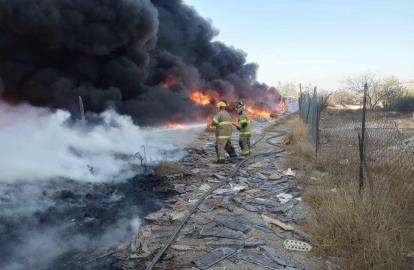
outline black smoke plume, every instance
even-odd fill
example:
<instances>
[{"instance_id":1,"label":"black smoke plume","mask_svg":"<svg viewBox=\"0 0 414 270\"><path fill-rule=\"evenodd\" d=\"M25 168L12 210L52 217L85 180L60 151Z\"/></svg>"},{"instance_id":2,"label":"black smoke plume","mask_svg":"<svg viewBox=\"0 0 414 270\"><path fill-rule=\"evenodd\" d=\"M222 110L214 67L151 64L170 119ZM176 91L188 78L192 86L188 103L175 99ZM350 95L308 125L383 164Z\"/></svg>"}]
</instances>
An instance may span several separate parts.
<instances>
[{"instance_id":1,"label":"black smoke plume","mask_svg":"<svg viewBox=\"0 0 414 270\"><path fill-rule=\"evenodd\" d=\"M155 124L167 121L183 121L196 119L211 111L213 105L203 107L195 104L188 98L192 91L209 91L231 101L238 99L250 99L259 106L263 106L266 101L265 92L269 90L267 86L256 83L257 64L246 63L246 55L241 51L212 40L219 33L207 20L199 16L194 9L184 4L181 0L14 0L0 0L0 97L10 102L27 101L34 105L73 110L77 106L78 96L82 96L87 110L100 112L111 106L122 113L131 115L139 124ZM280 99L276 93L274 98Z\"/></svg>"}]
</instances>

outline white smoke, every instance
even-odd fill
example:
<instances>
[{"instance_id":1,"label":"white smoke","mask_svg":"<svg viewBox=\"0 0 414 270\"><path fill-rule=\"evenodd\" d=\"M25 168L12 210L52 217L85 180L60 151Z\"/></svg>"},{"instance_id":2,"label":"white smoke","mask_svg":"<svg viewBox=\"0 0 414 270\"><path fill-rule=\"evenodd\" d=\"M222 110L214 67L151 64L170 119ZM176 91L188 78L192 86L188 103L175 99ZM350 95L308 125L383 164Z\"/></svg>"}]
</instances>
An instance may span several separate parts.
<instances>
[{"instance_id":1,"label":"white smoke","mask_svg":"<svg viewBox=\"0 0 414 270\"><path fill-rule=\"evenodd\" d=\"M179 159L185 154L171 143L167 143L163 138L169 132L162 132L152 129L143 129L135 125L130 117L122 116L111 110L106 111L98 116L101 120L99 124L85 125L80 122L71 123L69 112L60 110L52 111L48 109L34 107L27 105L11 106L0 102L0 148L2 152L0 156L0 182L6 182L44 180L59 178L66 178L81 181L95 182L121 180L134 176L138 172L134 169L140 168L141 160L133 157L137 152L147 162L155 162L167 159ZM189 132L188 130L183 130L180 138Z\"/></svg>"},{"instance_id":2,"label":"white smoke","mask_svg":"<svg viewBox=\"0 0 414 270\"><path fill-rule=\"evenodd\" d=\"M92 115L88 123L73 120L67 111L36 108L29 105L12 106L0 102L0 206L0 255L8 254L7 260L0 260L0 268L10 270L43 269L67 252L84 250L89 252L97 247L104 249L129 240L141 225L142 217L148 210L149 204L153 207L163 205L162 201L138 190L129 195L122 189L122 185L137 185L134 179L122 182L142 172L141 162L151 165L162 160L176 160L184 157L183 147L187 146L203 129L204 125L189 125L182 129L156 128L141 128L135 125L129 116L121 116L111 109L99 115ZM99 208L87 203L92 200L98 204L114 205L121 200L130 207L114 207L114 220ZM62 192L73 192L73 198L62 198ZM88 226L103 231L81 231ZM84 215L90 209L100 214ZM89 194L96 195L96 199L87 199ZM141 198L139 204L130 198ZM89 205L87 209L80 208L82 204ZM98 224L103 220L105 225ZM86 212L78 213L79 209Z\"/></svg>"},{"instance_id":3,"label":"white smoke","mask_svg":"<svg viewBox=\"0 0 414 270\"><path fill-rule=\"evenodd\" d=\"M98 236L93 237L81 234L74 234L67 240L62 237L66 234L70 224L63 225L55 227L50 227L43 231L26 231L21 237L25 240L24 244L19 245L15 247L15 256L11 262L5 265L3 270L16 270L39 269L49 269L48 264L52 263L55 259L72 250L82 251L92 244L96 247L105 248L119 244L123 241L128 241L134 233L138 231L141 226L141 218L135 217L130 220L126 219L120 219L114 224L110 226Z\"/></svg>"}]
</instances>

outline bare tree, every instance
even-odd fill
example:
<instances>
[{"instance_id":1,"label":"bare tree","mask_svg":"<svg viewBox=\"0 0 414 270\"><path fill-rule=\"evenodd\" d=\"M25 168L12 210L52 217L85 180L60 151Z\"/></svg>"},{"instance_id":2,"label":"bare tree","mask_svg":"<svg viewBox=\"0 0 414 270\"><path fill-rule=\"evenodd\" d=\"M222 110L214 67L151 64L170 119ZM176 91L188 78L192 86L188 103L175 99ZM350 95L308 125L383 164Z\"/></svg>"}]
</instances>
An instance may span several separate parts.
<instances>
[{"instance_id":1,"label":"bare tree","mask_svg":"<svg viewBox=\"0 0 414 270\"><path fill-rule=\"evenodd\" d=\"M287 96L298 97L299 95L299 87L297 83L290 81L292 82L287 82L283 83L279 81L277 86L276 88L281 95L283 96Z\"/></svg>"},{"instance_id":2,"label":"bare tree","mask_svg":"<svg viewBox=\"0 0 414 270\"><path fill-rule=\"evenodd\" d=\"M392 105L397 98L401 97L406 93L406 89L405 88L396 77L392 76L383 80L380 86L383 93L383 100L382 102L384 107L388 107L392 106Z\"/></svg>"},{"instance_id":3,"label":"bare tree","mask_svg":"<svg viewBox=\"0 0 414 270\"><path fill-rule=\"evenodd\" d=\"M406 92L405 94L409 96L414 96L414 79L409 81L408 81L405 86L406 88Z\"/></svg>"},{"instance_id":4,"label":"bare tree","mask_svg":"<svg viewBox=\"0 0 414 270\"><path fill-rule=\"evenodd\" d=\"M364 89L364 84L367 83L368 87L367 103L369 109L373 109L380 106L384 107L390 105L397 97L401 96L404 92L404 88L396 77L392 76L388 78L384 79L379 78L375 74L369 73L365 73L356 77L348 78L345 82L348 89L354 91L358 92L363 93Z\"/></svg>"}]
</instances>

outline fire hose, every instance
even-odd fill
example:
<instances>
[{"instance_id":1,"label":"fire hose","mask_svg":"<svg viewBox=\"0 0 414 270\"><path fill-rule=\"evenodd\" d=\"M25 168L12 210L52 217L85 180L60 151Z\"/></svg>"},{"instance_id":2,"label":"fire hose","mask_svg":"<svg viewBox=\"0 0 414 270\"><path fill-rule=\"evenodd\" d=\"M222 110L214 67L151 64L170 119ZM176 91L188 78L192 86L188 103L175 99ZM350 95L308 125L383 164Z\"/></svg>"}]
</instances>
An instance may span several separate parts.
<instances>
[{"instance_id":1,"label":"fire hose","mask_svg":"<svg viewBox=\"0 0 414 270\"><path fill-rule=\"evenodd\" d=\"M251 145L251 148L253 148L266 137L266 133L279 133L270 137L265 140L266 143L272 146L281 148L279 150L275 151L260 153L250 156L244 159L238 163L236 167L231 174L227 176L226 180L219 184L211 188L203 194L197 202L191 207L189 211L179 225L175 229L171 235L163 246L156 255L151 262L147 267L146 270L152 270L159 261L166 251L170 246L178 235L181 230L196 210L205 199L209 196L216 190L224 186L229 183L229 179L233 178L244 164L250 160L260 156L265 156L276 155L285 152L285 149L279 144L271 142L271 140L280 137L285 136L287 132L279 131L266 131L262 133L260 138Z\"/></svg>"}]
</instances>

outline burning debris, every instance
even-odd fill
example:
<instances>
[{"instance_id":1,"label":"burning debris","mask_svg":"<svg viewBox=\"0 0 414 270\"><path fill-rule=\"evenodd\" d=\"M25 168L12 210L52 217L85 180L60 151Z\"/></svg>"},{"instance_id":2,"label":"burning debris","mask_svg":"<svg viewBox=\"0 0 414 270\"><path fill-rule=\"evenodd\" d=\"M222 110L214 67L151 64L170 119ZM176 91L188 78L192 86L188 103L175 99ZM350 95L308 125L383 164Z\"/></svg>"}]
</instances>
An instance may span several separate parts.
<instances>
[{"instance_id":1,"label":"burning debris","mask_svg":"<svg viewBox=\"0 0 414 270\"><path fill-rule=\"evenodd\" d=\"M203 106L205 106L211 103L211 97L206 94L204 94L201 92L193 92L192 94L191 92L190 98L194 103Z\"/></svg>"},{"instance_id":2,"label":"burning debris","mask_svg":"<svg viewBox=\"0 0 414 270\"><path fill-rule=\"evenodd\" d=\"M179 0L129 0L109 1L94 0L88 1L76 0L50 1L46 0L4 1L0 2L0 94L3 99L12 102L28 101L34 105L73 110L77 108L78 96L82 97L87 110L101 113L111 106L121 113L130 115L138 124L153 125L169 122L183 123L203 119L214 110L214 103L222 99L232 102L242 99L249 101L253 115L266 116L279 110L280 96L275 89L256 82L257 64L246 63L246 53L213 40L218 32L207 20L199 16L196 11Z\"/></svg>"}]
</instances>

